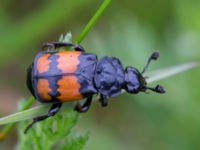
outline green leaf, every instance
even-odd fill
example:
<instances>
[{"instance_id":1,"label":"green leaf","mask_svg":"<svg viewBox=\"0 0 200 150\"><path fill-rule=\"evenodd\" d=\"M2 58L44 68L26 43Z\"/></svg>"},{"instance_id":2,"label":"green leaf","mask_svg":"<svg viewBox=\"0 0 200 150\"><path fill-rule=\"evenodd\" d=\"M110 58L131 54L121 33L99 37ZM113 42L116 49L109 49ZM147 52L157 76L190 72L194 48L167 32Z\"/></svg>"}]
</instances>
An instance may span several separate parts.
<instances>
[{"instance_id":1,"label":"green leaf","mask_svg":"<svg viewBox=\"0 0 200 150\"><path fill-rule=\"evenodd\" d=\"M8 116L1 118L0 119L0 125L11 123L12 123L16 122L20 120L21 121L29 119L35 116L36 115L43 114L41 113L47 112L50 106L51 105L41 105L24 111L18 112L14 114L12 114Z\"/></svg>"}]
</instances>

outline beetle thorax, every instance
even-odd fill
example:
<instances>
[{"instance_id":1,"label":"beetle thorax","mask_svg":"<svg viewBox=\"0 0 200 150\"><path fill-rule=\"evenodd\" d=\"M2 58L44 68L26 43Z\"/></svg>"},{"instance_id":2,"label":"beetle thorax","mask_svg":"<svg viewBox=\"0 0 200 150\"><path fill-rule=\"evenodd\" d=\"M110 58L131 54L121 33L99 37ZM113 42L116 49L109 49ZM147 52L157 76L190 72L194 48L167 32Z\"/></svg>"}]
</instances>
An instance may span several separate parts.
<instances>
[{"instance_id":1,"label":"beetle thorax","mask_svg":"<svg viewBox=\"0 0 200 150\"><path fill-rule=\"evenodd\" d=\"M120 94L124 84L124 79L125 75L124 68L118 58L105 56L98 61L96 68L94 79L95 86L99 93L100 93L106 96L111 97L116 96Z\"/></svg>"}]
</instances>

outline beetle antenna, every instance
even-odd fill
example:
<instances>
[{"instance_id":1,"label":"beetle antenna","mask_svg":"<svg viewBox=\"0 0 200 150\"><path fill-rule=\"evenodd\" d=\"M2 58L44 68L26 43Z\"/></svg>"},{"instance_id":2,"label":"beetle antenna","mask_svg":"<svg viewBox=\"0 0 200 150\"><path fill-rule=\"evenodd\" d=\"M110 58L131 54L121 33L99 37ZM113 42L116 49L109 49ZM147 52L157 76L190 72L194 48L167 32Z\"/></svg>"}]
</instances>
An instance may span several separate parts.
<instances>
[{"instance_id":1,"label":"beetle antenna","mask_svg":"<svg viewBox=\"0 0 200 150\"><path fill-rule=\"evenodd\" d=\"M145 72L149 65L152 60L157 60L158 59L160 54L159 53L157 50L156 52L152 53L147 62L142 72L140 73L143 74Z\"/></svg>"},{"instance_id":2,"label":"beetle antenna","mask_svg":"<svg viewBox=\"0 0 200 150\"><path fill-rule=\"evenodd\" d=\"M151 87L147 87L145 88L155 92L163 94L164 92L165 94L165 90L162 86L158 85L157 86L153 88Z\"/></svg>"}]
</instances>

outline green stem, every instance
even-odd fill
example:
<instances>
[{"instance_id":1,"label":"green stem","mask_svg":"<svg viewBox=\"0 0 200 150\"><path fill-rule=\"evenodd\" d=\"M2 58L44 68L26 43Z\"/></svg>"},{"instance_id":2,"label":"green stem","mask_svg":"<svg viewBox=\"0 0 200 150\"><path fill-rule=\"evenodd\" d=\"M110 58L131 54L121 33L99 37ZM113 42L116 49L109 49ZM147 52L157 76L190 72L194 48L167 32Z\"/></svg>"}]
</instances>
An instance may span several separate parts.
<instances>
[{"instance_id":1,"label":"green stem","mask_svg":"<svg viewBox=\"0 0 200 150\"><path fill-rule=\"evenodd\" d=\"M99 8L95 14L90 20L81 33L75 42L79 44L79 43L83 42L82 41L85 37L95 24L100 16L101 16L110 3L112 1L110 0L104 0L104 1Z\"/></svg>"}]
</instances>

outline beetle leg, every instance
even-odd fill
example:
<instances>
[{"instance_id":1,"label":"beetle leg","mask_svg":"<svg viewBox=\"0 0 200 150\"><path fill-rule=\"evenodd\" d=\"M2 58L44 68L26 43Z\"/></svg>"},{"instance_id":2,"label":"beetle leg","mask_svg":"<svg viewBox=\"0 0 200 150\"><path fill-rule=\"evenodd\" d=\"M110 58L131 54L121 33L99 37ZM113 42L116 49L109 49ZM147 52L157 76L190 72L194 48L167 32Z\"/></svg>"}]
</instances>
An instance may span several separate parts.
<instances>
[{"instance_id":1,"label":"beetle leg","mask_svg":"<svg viewBox=\"0 0 200 150\"><path fill-rule=\"evenodd\" d=\"M75 110L79 112L84 112L88 111L89 108L91 104L92 100L92 96L91 96L89 97L88 97L84 104L81 106L79 102L77 103L74 109Z\"/></svg>"},{"instance_id":2,"label":"beetle leg","mask_svg":"<svg viewBox=\"0 0 200 150\"><path fill-rule=\"evenodd\" d=\"M66 42L49 42L51 43L46 43L42 46L42 50L46 50L46 49L51 51L55 51L57 47L58 48L70 46L74 46L74 44Z\"/></svg>"},{"instance_id":3,"label":"beetle leg","mask_svg":"<svg viewBox=\"0 0 200 150\"><path fill-rule=\"evenodd\" d=\"M52 105L47 114L33 118L33 119L32 123L28 125L24 132L25 135L29 129L36 123L43 120L47 119L47 118L55 115L60 109L62 105L62 103L56 103Z\"/></svg>"},{"instance_id":4,"label":"beetle leg","mask_svg":"<svg viewBox=\"0 0 200 150\"><path fill-rule=\"evenodd\" d=\"M54 43L55 48L67 47L68 46L74 46L74 44L73 43L65 42L52 42L53 45Z\"/></svg>"},{"instance_id":5,"label":"beetle leg","mask_svg":"<svg viewBox=\"0 0 200 150\"><path fill-rule=\"evenodd\" d=\"M99 100L101 103L102 107L104 107L108 105L108 100L106 96L102 94L100 94L100 99Z\"/></svg>"},{"instance_id":6,"label":"beetle leg","mask_svg":"<svg viewBox=\"0 0 200 150\"><path fill-rule=\"evenodd\" d=\"M76 51L85 52L85 50L82 46L77 44L78 45L74 45L74 48Z\"/></svg>"},{"instance_id":7,"label":"beetle leg","mask_svg":"<svg viewBox=\"0 0 200 150\"><path fill-rule=\"evenodd\" d=\"M52 43L46 43L42 45L42 50L55 51L55 45Z\"/></svg>"},{"instance_id":8,"label":"beetle leg","mask_svg":"<svg viewBox=\"0 0 200 150\"><path fill-rule=\"evenodd\" d=\"M77 51L85 52L85 50L81 45L77 44L70 43L66 42L52 42L50 43L46 43L42 46L42 50L47 50L45 49L52 51L54 50L54 52L56 48L67 47L68 46L75 47L73 48Z\"/></svg>"},{"instance_id":9,"label":"beetle leg","mask_svg":"<svg viewBox=\"0 0 200 150\"><path fill-rule=\"evenodd\" d=\"M53 44L55 48L65 47L70 46L75 47L73 48L77 51L80 51L85 52L85 50L81 45L77 44L70 43L66 42L53 42L50 44Z\"/></svg>"}]
</instances>

